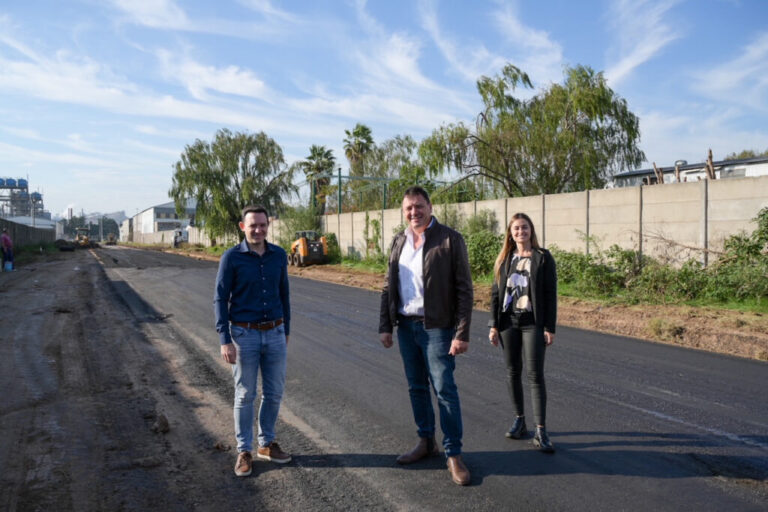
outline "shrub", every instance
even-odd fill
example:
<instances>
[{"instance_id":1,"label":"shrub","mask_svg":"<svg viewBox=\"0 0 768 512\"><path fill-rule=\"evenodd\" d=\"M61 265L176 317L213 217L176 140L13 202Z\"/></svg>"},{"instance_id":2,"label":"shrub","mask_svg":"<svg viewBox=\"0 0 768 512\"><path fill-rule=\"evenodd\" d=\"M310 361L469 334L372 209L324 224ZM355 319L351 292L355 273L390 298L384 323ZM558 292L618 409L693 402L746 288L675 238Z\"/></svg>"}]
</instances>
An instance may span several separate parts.
<instances>
[{"instance_id":1,"label":"shrub","mask_svg":"<svg viewBox=\"0 0 768 512\"><path fill-rule=\"evenodd\" d=\"M503 235L498 235L486 230L482 230L471 234L466 237L466 241L470 267L473 276L480 276L491 272L496 258L501 249Z\"/></svg>"},{"instance_id":2,"label":"shrub","mask_svg":"<svg viewBox=\"0 0 768 512\"><path fill-rule=\"evenodd\" d=\"M462 232L466 236L483 231L487 231L492 233L496 233L498 228L498 223L494 211L486 209L484 209L479 212L469 217L464 224Z\"/></svg>"},{"instance_id":3,"label":"shrub","mask_svg":"<svg viewBox=\"0 0 768 512\"><path fill-rule=\"evenodd\" d=\"M277 241L280 246L289 251L292 243L295 239L295 233L299 231L321 231L320 219L314 208L301 206L293 208L289 207L283 212L280 218L281 222L281 227L279 234L277 234Z\"/></svg>"},{"instance_id":4,"label":"shrub","mask_svg":"<svg viewBox=\"0 0 768 512\"><path fill-rule=\"evenodd\" d=\"M326 233L325 235L328 247L328 259L329 263L336 264L342 262L342 257L340 247L335 233Z\"/></svg>"}]
</instances>

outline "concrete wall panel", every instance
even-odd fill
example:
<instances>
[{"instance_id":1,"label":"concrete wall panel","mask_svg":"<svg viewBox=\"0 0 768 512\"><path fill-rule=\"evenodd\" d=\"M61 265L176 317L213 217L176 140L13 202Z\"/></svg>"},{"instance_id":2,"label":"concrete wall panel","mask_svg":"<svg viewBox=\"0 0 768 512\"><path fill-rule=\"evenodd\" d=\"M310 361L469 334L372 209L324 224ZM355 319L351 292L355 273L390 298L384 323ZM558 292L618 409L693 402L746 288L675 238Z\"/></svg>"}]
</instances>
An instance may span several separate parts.
<instances>
[{"instance_id":1,"label":"concrete wall panel","mask_svg":"<svg viewBox=\"0 0 768 512\"><path fill-rule=\"evenodd\" d=\"M545 220L546 246L555 244L562 250L584 252L586 246L584 238L587 232L586 192L576 192L553 195L546 195L545 200Z\"/></svg>"},{"instance_id":2,"label":"concrete wall panel","mask_svg":"<svg viewBox=\"0 0 768 512\"><path fill-rule=\"evenodd\" d=\"M478 201L476 204L476 209L478 214L484 210L493 212L497 223L496 233L503 233L506 225L506 199L497 199L493 200Z\"/></svg>"},{"instance_id":3,"label":"concrete wall panel","mask_svg":"<svg viewBox=\"0 0 768 512\"><path fill-rule=\"evenodd\" d=\"M750 233L758 226L753 220L761 209L768 207L768 175L763 177L740 179L723 179L709 182L708 197L709 201L708 222L709 249L721 250L725 239L734 234L742 231Z\"/></svg>"},{"instance_id":4,"label":"concrete wall panel","mask_svg":"<svg viewBox=\"0 0 768 512\"><path fill-rule=\"evenodd\" d=\"M385 254L387 254L391 245L392 239L394 236L394 230L403 224L402 210L401 207L396 209L392 209L384 210L383 215L383 232L382 249Z\"/></svg>"},{"instance_id":5,"label":"concrete wall panel","mask_svg":"<svg viewBox=\"0 0 768 512\"><path fill-rule=\"evenodd\" d=\"M703 201L706 183L702 181L686 183L674 183L643 187L643 226L643 252L648 255L666 261L678 261L701 256L689 247L704 247L703 226Z\"/></svg>"},{"instance_id":6,"label":"concrete wall panel","mask_svg":"<svg viewBox=\"0 0 768 512\"><path fill-rule=\"evenodd\" d=\"M601 249L606 249L615 244L625 249L637 250L639 248L640 192L640 187L630 187L625 188L606 190L593 190L589 192L589 234L596 242Z\"/></svg>"}]
</instances>

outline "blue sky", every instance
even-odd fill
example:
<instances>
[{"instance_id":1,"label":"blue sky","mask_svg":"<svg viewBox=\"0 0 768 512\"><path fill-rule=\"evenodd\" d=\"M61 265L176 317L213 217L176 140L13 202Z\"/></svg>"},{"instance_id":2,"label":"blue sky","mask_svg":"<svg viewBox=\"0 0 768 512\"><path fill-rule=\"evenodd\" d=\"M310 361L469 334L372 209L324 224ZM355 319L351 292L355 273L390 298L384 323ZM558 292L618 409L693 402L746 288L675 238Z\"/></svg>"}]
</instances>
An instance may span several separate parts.
<instances>
[{"instance_id":1,"label":"blue sky","mask_svg":"<svg viewBox=\"0 0 768 512\"><path fill-rule=\"evenodd\" d=\"M128 215L168 200L173 166L188 143L211 139L218 129L267 133L282 146L288 164L304 158L313 143L331 147L344 169L343 132L360 122L371 126L376 143L399 134L409 134L419 141L444 122L472 122L482 106L474 84L480 75L495 75L507 61L528 72L538 89L562 80L564 67L582 64L604 72L610 85L641 119L642 147L650 162L671 166L676 159L701 162L711 147L716 160L733 151L768 149L768 0L503 1L417 0L324 1L8 0L0 4L0 177L29 177L31 189L42 192L47 209L58 215L71 205L77 213L125 211Z\"/></svg>"}]
</instances>

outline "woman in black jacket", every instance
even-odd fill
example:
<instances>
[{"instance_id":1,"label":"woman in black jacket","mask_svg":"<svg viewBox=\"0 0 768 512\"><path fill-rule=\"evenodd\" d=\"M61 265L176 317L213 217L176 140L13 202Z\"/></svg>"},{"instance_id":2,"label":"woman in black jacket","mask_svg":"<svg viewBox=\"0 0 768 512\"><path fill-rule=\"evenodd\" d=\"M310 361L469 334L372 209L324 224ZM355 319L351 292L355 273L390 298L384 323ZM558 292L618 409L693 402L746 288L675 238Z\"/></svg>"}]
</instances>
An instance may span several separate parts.
<instances>
[{"instance_id":1,"label":"woman in black jacket","mask_svg":"<svg viewBox=\"0 0 768 512\"><path fill-rule=\"evenodd\" d=\"M539 450L550 453L555 451L545 429L546 411L546 388L543 370L546 348L554 342L557 307L557 282L555 261L550 253L539 246L532 220L525 213L516 213L512 218L507 228L503 247L495 263L491 301L490 342L495 346L502 345L507 369L509 391L517 416L506 436L512 439L521 439L528 433L525 421L521 371L524 357L531 390L536 428L533 443Z\"/></svg>"}]
</instances>

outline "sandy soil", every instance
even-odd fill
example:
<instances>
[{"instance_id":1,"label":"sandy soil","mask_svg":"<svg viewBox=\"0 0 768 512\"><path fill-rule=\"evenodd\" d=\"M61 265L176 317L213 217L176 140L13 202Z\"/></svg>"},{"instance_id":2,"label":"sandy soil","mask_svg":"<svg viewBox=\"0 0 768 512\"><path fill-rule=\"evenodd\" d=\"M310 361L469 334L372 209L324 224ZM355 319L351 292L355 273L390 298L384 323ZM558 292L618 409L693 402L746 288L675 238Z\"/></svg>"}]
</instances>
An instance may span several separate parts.
<instances>
[{"instance_id":1,"label":"sandy soil","mask_svg":"<svg viewBox=\"0 0 768 512\"><path fill-rule=\"evenodd\" d=\"M558 323L565 326L597 331L749 358L768 360L768 315L682 306L610 306L561 296L559 300ZM291 273L306 278L315 279L374 290L381 290L383 275L342 268L339 264L299 268L289 267ZM488 311L490 303L490 286L475 285L475 308Z\"/></svg>"},{"instance_id":2,"label":"sandy soil","mask_svg":"<svg viewBox=\"0 0 768 512\"><path fill-rule=\"evenodd\" d=\"M18 271L0 275L0 477L0 511L67 511L100 510L129 511L235 510L278 509L281 497L264 494L259 486L279 488L286 483L269 465L260 465L254 472L264 472L259 479L236 479L231 472L234 456L231 438L231 416L220 413L231 409L231 385L212 374L207 356L195 356L162 318L137 317L115 292L92 249L41 257L18 265Z\"/></svg>"}]
</instances>

